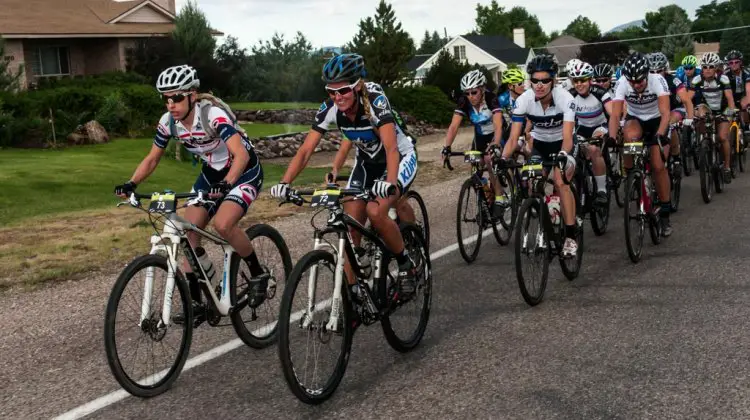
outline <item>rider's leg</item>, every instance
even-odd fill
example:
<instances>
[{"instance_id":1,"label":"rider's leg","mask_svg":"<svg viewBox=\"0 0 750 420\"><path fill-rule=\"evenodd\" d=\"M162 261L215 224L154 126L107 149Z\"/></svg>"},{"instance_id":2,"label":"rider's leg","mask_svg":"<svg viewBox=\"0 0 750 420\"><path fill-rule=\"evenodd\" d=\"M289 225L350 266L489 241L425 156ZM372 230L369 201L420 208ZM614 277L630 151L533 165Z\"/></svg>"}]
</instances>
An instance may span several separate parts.
<instances>
[{"instance_id":1,"label":"rider's leg","mask_svg":"<svg viewBox=\"0 0 750 420\"><path fill-rule=\"evenodd\" d=\"M643 132L641 127L639 121L635 119L631 119L626 121L623 127L623 141L626 143L631 142L642 141ZM629 155L625 155L623 159L624 166L626 171L626 175L628 171L632 168L633 164L633 157Z\"/></svg>"},{"instance_id":2,"label":"rider's leg","mask_svg":"<svg viewBox=\"0 0 750 420\"><path fill-rule=\"evenodd\" d=\"M564 256L569 257L575 257L577 251L576 234L577 230L576 221L576 205L575 198L569 185L564 183L562 177L560 169L556 167L553 173L554 186L560 197L562 214L565 227L565 243L563 249ZM573 157L569 155L567 164L565 168L566 172L566 179L571 180L574 175L576 163Z\"/></svg>"},{"instance_id":3,"label":"rider's leg","mask_svg":"<svg viewBox=\"0 0 750 420\"><path fill-rule=\"evenodd\" d=\"M191 206L185 210L184 219L200 228L205 228L210 219L209 211L205 207ZM186 258L182 261L182 269L188 282L192 299L196 302L201 303L201 294L197 276L192 270ZM191 246L196 247L200 245L200 235L189 230L186 235Z\"/></svg>"},{"instance_id":4,"label":"rider's leg","mask_svg":"<svg viewBox=\"0 0 750 420\"><path fill-rule=\"evenodd\" d=\"M652 175L656 188L660 203L660 215L663 231L663 235L667 236L671 235L672 231L671 225L669 221L669 217L671 213L671 189L669 177L659 144L651 140L645 144L650 144L650 159ZM659 123L657 119L653 124L656 126ZM651 131L655 132L656 127L653 127Z\"/></svg>"},{"instance_id":5,"label":"rider's leg","mask_svg":"<svg viewBox=\"0 0 750 420\"><path fill-rule=\"evenodd\" d=\"M723 163L723 170L724 182L727 183L731 182L730 157L730 148L731 150L729 139L729 122L718 119L715 121L717 137L720 142L722 147Z\"/></svg>"},{"instance_id":6,"label":"rider's leg","mask_svg":"<svg viewBox=\"0 0 750 420\"><path fill-rule=\"evenodd\" d=\"M674 163L675 176L681 175L681 148L678 130L672 130L670 141L669 154ZM676 110L671 113L670 120L670 124L674 124L678 123L684 119L684 114L680 111Z\"/></svg>"},{"instance_id":7,"label":"rider's leg","mask_svg":"<svg viewBox=\"0 0 750 420\"><path fill-rule=\"evenodd\" d=\"M358 200L356 201L350 201L343 204L344 212L349 215L363 225L365 224L367 215L365 209L366 204L362 201ZM356 283L356 279L352 268L348 261L348 257L345 253L345 272L347 276L347 282L351 285ZM358 247L361 242L361 233L353 229L349 229L354 247Z\"/></svg>"},{"instance_id":8,"label":"rider's leg","mask_svg":"<svg viewBox=\"0 0 750 420\"><path fill-rule=\"evenodd\" d=\"M607 194L606 165L601 148L597 146L589 145L587 152L587 155L592 163L592 167L597 186L597 201L601 204L606 204L607 200ZM600 138L607 133L606 129L600 127L594 130L593 137Z\"/></svg>"}]
</instances>

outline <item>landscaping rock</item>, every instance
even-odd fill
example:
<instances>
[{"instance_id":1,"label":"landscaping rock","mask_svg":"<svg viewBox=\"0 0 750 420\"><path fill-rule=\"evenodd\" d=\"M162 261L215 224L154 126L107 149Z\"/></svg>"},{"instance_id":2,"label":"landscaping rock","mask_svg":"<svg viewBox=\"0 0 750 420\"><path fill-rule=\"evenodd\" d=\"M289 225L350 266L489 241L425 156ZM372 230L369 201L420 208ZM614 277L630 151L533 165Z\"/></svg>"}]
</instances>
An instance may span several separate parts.
<instances>
[{"instance_id":1,"label":"landscaping rock","mask_svg":"<svg viewBox=\"0 0 750 420\"><path fill-rule=\"evenodd\" d=\"M105 143L109 141L109 136L106 130L99 122L93 120L86 123L83 128L89 140L90 144L98 144Z\"/></svg>"}]
</instances>

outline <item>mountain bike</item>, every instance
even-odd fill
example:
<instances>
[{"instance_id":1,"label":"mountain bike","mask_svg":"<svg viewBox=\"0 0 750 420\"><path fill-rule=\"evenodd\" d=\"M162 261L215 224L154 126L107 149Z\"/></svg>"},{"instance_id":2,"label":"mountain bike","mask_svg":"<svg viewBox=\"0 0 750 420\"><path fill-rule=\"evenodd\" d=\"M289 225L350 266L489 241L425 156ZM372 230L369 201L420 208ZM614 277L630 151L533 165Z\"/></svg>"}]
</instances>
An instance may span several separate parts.
<instances>
[{"instance_id":1,"label":"mountain bike","mask_svg":"<svg viewBox=\"0 0 750 420\"><path fill-rule=\"evenodd\" d=\"M633 166L628 172L625 188L626 205L624 209L625 236L627 252L632 262L636 263L640 261L642 255L643 239L647 225L654 246L661 242L661 228L659 212L657 192L653 181L650 163L650 149L644 146L642 141L624 143L623 153L627 156L633 156ZM631 222L635 222L635 227L631 226Z\"/></svg>"},{"instance_id":2,"label":"mountain bike","mask_svg":"<svg viewBox=\"0 0 750 420\"><path fill-rule=\"evenodd\" d=\"M731 174L733 178L737 177L738 172L744 172L745 164L744 160L746 159L745 153L744 136L740 121L740 117L738 113L736 113L728 118L730 122L729 132L730 152L730 164Z\"/></svg>"},{"instance_id":3,"label":"mountain bike","mask_svg":"<svg viewBox=\"0 0 750 420\"><path fill-rule=\"evenodd\" d=\"M281 304L279 318L279 356L286 381L293 394L306 404L319 404L331 397L339 385L347 368L354 332L361 325L369 326L379 321L389 346L400 352L412 351L420 342L428 324L432 298L432 277L430 257L426 248L421 230L412 224L402 222L399 227L407 250L416 267L416 290L413 296L403 296L399 293L395 270L389 268L395 257L375 231L367 228L343 211L343 203L349 200L372 201L371 192L358 189L342 189L330 184L327 189L290 191L287 201L301 206L306 203L320 210L311 217L311 224L314 229L314 249L300 258L289 277ZM363 257L356 252L348 229L354 229L367 238L369 245ZM398 327L411 303L421 308L414 310L416 319L404 334ZM325 358L332 363L326 367L318 367L318 358L323 348L332 349L338 353ZM345 259L350 264L356 283L348 287L345 271ZM316 215L325 213L329 214L324 227L315 226ZM307 352L298 358L293 356L292 349L307 347ZM334 241L327 240L326 235L334 235ZM365 258L373 263L365 265ZM292 336L301 331L301 337ZM311 196L309 202L304 196ZM296 296L300 301L295 304Z\"/></svg>"},{"instance_id":4,"label":"mountain bike","mask_svg":"<svg viewBox=\"0 0 750 420\"><path fill-rule=\"evenodd\" d=\"M603 142L603 138L585 138L581 136L577 136L577 147L579 152L576 155L577 164L574 179L576 190L580 192L577 205L577 213L584 215L589 215L594 233L598 236L603 235L607 229L609 218L609 211L612 193L609 185L606 186L607 203L603 205L596 204L595 199L598 188L594 174L592 161L585 156L586 145L602 147Z\"/></svg>"},{"instance_id":5,"label":"mountain bike","mask_svg":"<svg viewBox=\"0 0 750 420\"><path fill-rule=\"evenodd\" d=\"M192 340L192 330L206 320L210 326L223 326L231 324L219 324L222 318L228 316L236 332L245 344L254 348L263 348L273 343L277 336L274 305L276 293L281 289L292 267L291 257L282 235L269 225L258 224L247 229L246 233L251 241L264 271L269 277L265 298L259 306L248 306L249 270L237 253L224 239L189 222L177 214L179 200L189 200L179 208L213 203L202 190L194 193L176 193L165 191L147 195L132 193L129 199L117 205L127 204L146 213L155 232L150 239L151 249L148 254L137 257L126 266L114 284L107 304L104 323L104 342L109 366L115 378L126 391L138 397L153 397L166 391L178 377L187 359ZM206 314L200 319L194 318L189 286L178 264L183 255L199 280L200 289L207 302ZM125 345L135 343L136 347L133 358L158 346L163 354L171 349L177 352L175 357L158 364L153 354L134 368L153 369L146 373L130 371L122 365L131 358L125 354ZM188 231L196 233L206 240L223 248L223 270L215 273L213 265L201 264L201 260L208 261L208 254L198 254L204 248L192 246L187 238ZM249 328L247 324L258 320L258 312L268 316L261 326ZM122 307L133 310L132 319L118 312ZM143 286L140 292L126 293L127 286ZM149 200L148 210L142 207L141 200ZM175 323L176 316L181 316L183 322ZM122 338L115 333L124 328Z\"/></svg>"},{"instance_id":6,"label":"mountain bike","mask_svg":"<svg viewBox=\"0 0 750 420\"><path fill-rule=\"evenodd\" d=\"M704 202L711 203L714 189L718 193L722 192L724 188L724 180L722 172L723 164L723 154L721 148L721 143L716 140L714 117L709 110L704 117L695 116L696 123L705 127L704 133L698 133L698 166L699 170L701 194Z\"/></svg>"},{"instance_id":7,"label":"mountain bike","mask_svg":"<svg viewBox=\"0 0 750 420\"><path fill-rule=\"evenodd\" d=\"M682 161L682 171L679 175L675 169L675 161L670 152L668 159L665 163L670 183L670 192L671 210L673 213L679 210L681 195L681 188L682 174L686 165L685 161ZM676 132L678 136L678 140L681 145L682 142L680 137L680 133L683 132L683 125L682 120L676 123L670 124L667 134L667 139L671 139L671 133ZM680 153L682 156L682 149Z\"/></svg>"}]
</instances>

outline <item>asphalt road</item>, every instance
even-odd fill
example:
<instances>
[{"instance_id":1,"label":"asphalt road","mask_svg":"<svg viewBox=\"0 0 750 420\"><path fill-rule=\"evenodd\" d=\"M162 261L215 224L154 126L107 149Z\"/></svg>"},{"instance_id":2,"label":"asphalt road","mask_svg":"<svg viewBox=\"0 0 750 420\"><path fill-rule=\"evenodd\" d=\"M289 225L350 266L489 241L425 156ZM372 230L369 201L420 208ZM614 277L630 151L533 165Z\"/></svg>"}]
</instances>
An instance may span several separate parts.
<instances>
[{"instance_id":1,"label":"asphalt road","mask_svg":"<svg viewBox=\"0 0 750 420\"><path fill-rule=\"evenodd\" d=\"M400 354L390 349L378 325L357 330L346 375L333 399L315 408L300 403L289 391L281 372L275 346L260 351L241 347L183 373L169 392L149 400L128 397L91 414L90 419L150 419L212 417L297 418L596 418L619 419L648 418L750 418L750 362L747 357L750 339L744 327L750 317L747 232L750 176L742 174L707 206L701 200L696 176L684 179L681 211L673 216L674 235L655 247L647 239L642 262L631 264L625 249L621 210L613 203L610 230L602 237L594 237L587 220L586 246L581 276L571 283L564 278L557 263L552 264L545 302L534 308L527 307L518 292L511 249L497 245L491 235L485 238L477 261L468 266L456 251L433 261L435 287L430 321L422 344L412 353ZM0 393L0 418L43 418L58 415L118 389L106 366L99 330L89 335L82 326L57 333L67 345L59 351L52 339L44 349L57 367L28 376L9 365L5 373L11 392ZM434 186L445 193L427 197L433 232L433 251L455 243L455 205L459 180ZM234 338L231 329L211 329L204 325L195 332L193 356ZM90 320L100 331L101 315ZM58 317L65 316L65 308L54 308ZM69 352L71 340L75 341L78 352Z\"/></svg>"}]
</instances>

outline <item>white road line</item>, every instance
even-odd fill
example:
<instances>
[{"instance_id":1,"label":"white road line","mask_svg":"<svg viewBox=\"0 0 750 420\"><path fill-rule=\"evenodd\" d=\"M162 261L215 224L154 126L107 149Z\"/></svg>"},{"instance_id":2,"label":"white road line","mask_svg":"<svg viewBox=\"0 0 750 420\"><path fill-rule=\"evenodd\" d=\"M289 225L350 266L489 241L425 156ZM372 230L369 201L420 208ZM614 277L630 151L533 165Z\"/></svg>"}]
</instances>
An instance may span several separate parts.
<instances>
[{"instance_id":1,"label":"white road line","mask_svg":"<svg viewBox=\"0 0 750 420\"><path fill-rule=\"evenodd\" d=\"M103 396L77 407L54 418L53 420L70 420L79 419L125 399L131 396L127 391L121 389ZM236 338L224 344L207 351L189 359L185 364L182 372L188 371L207 362L245 345L240 339ZM433 261L457 250L459 246L457 242L431 254L429 258ZM258 329L253 332L254 335L258 334L268 328L273 328L276 322L274 322ZM291 315L292 321L298 320L304 312L301 310ZM466 244L470 244L476 241L478 235L474 235L466 240ZM492 229L487 229L481 234L484 238L492 233ZM157 377L165 374L166 370L153 375ZM317 306L325 303L325 301L319 303Z\"/></svg>"}]
</instances>

